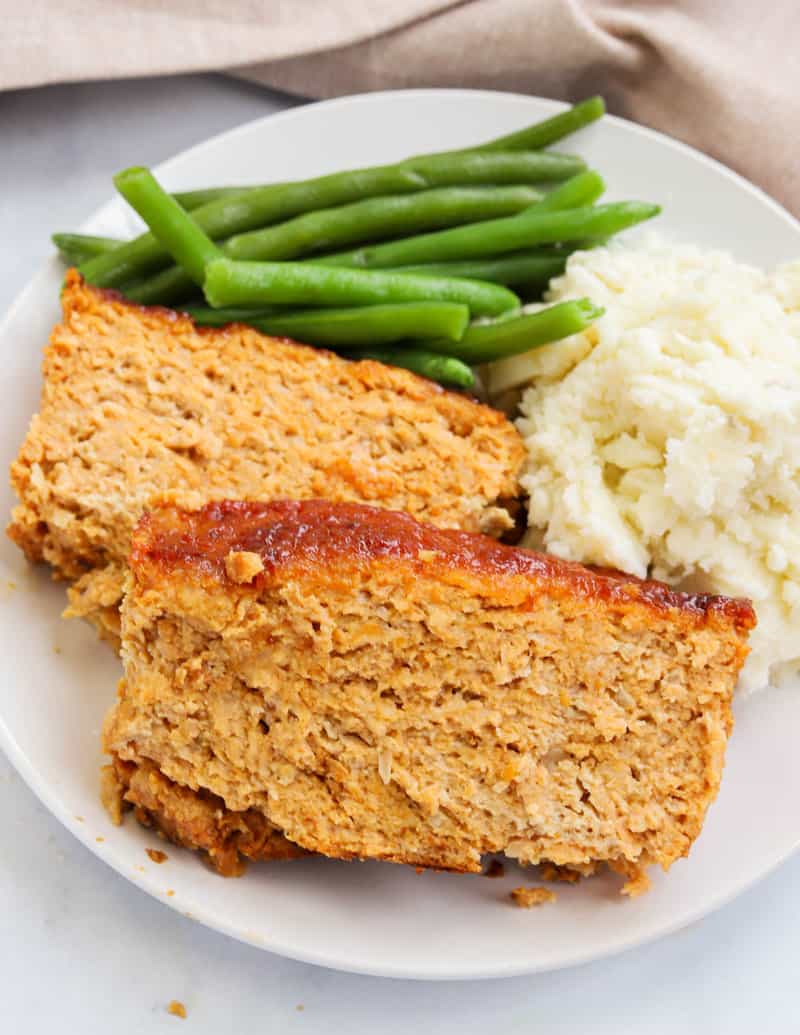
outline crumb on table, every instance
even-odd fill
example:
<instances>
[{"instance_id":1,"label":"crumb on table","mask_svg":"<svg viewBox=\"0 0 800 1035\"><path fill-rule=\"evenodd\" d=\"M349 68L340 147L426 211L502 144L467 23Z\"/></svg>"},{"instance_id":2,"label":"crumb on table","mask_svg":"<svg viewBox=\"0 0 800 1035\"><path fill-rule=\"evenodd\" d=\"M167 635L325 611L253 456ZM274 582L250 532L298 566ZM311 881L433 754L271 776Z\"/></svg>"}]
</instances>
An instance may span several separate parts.
<instances>
[{"instance_id":1,"label":"crumb on table","mask_svg":"<svg viewBox=\"0 0 800 1035\"><path fill-rule=\"evenodd\" d=\"M167 1012L172 1015L179 1017L182 1019L186 1019L187 1015L187 1011L185 1006L182 1002L175 1000L171 1000L167 1007Z\"/></svg>"},{"instance_id":2,"label":"crumb on table","mask_svg":"<svg viewBox=\"0 0 800 1035\"><path fill-rule=\"evenodd\" d=\"M148 847L145 849L146 853L153 863L161 864L168 860L168 854L161 850Z\"/></svg>"},{"instance_id":3,"label":"crumb on table","mask_svg":"<svg viewBox=\"0 0 800 1035\"><path fill-rule=\"evenodd\" d=\"M555 901L557 897L555 892L549 889L542 887L519 887L512 890L511 897L515 905L520 908L531 908Z\"/></svg>"}]
</instances>

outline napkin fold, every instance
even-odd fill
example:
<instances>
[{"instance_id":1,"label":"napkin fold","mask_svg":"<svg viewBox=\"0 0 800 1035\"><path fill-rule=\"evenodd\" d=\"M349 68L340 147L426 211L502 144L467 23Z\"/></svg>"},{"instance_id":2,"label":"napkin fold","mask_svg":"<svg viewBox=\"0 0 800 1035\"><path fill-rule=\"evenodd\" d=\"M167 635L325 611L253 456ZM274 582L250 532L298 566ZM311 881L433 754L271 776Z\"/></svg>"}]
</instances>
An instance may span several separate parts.
<instances>
[{"instance_id":1,"label":"napkin fold","mask_svg":"<svg viewBox=\"0 0 800 1035\"><path fill-rule=\"evenodd\" d=\"M592 93L603 93L612 111L686 141L741 172L800 216L800 159L797 140L800 129L800 4L795 0L616 0L202 0L0 0L0 90L48 83L225 69L254 81L308 97L327 97L362 91L419 86L464 86L517 91L574 100Z\"/></svg>"}]
</instances>

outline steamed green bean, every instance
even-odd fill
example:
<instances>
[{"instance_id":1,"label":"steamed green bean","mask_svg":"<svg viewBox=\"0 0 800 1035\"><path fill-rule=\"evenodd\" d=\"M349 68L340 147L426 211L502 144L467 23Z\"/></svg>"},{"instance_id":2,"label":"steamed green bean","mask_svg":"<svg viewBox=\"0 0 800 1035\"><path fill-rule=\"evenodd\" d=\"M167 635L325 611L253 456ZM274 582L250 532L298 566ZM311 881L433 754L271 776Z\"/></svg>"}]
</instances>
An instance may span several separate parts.
<instances>
[{"instance_id":1,"label":"steamed green bean","mask_svg":"<svg viewBox=\"0 0 800 1035\"><path fill-rule=\"evenodd\" d=\"M407 369L447 386L463 388L472 388L475 382L475 377L469 366L457 358L438 354L427 349L413 348L394 348L392 349L373 349L345 353L349 358L355 360L372 359L388 365L393 365Z\"/></svg>"},{"instance_id":2,"label":"steamed green bean","mask_svg":"<svg viewBox=\"0 0 800 1035\"><path fill-rule=\"evenodd\" d=\"M503 284L508 286L545 284L551 279L564 271L567 259L574 249L569 246L527 250L490 258L425 264L397 267L394 272L469 278Z\"/></svg>"},{"instance_id":3,"label":"steamed green bean","mask_svg":"<svg viewBox=\"0 0 800 1035\"><path fill-rule=\"evenodd\" d=\"M132 167L116 175L113 180L120 192L147 224L154 236L196 283L203 285L206 265L219 255L219 250L188 213L160 185L148 169L141 167Z\"/></svg>"},{"instance_id":4,"label":"steamed green bean","mask_svg":"<svg viewBox=\"0 0 800 1035\"><path fill-rule=\"evenodd\" d=\"M370 269L381 269L488 257L542 245L611 236L654 216L661 210L658 206L641 202L620 202L599 206L587 206L559 211L543 211L536 205L518 215L421 235L323 258L315 261L324 265Z\"/></svg>"},{"instance_id":5,"label":"steamed green bean","mask_svg":"<svg viewBox=\"0 0 800 1035\"><path fill-rule=\"evenodd\" d=\"M489 362L522 353L580 332L590 326L605 311L586 298L556 304L536 312L514 315L492 322L471 325L456 344L443 338L428 340L420 343L426 348L439 353L456 356L471 365Z\"/></svg>"},{"instance_id":6,"label":"steamed green bean","mask_svg":"<svg viewBox=\"0 0 800 1035\"><path fill-rule=\"evenodd\" d=\"M511 291L499 285L464 279L399 274L389 271L371 271L333 268L306 263L280 263L238 262L221 257L207 264L204 288L207 301L214 307L233 305L289 304L311 306L347 306L419 301L451 301L467 305L473 315L498 315L519 305L519 300Z\"/></svg>"},{"instance_id":7,"label":"steamed green bean","mask_svg":"<svg viewBox=\"0 0 800 1035\"><path fill-rule=\"evenodd\" d=\"M322 346L363 346L380 345L410 339L440 336L455 341L461 338L469 321L469 311L465 304L421 301L396 304L372 305L347 308L279 311L190 307L186 309L197 324L216 325L232 322L244 322L270 335L288 337L308 344Z\"/></svg>"},{"instance_id":8,"label":"steamed green bean","mask_svg":"<svg viewBox=\"0 0 800 1035\"><path fill-rule=\"evenodd\" d=\"M51 240L58 250L62 258L71 265L77 266L91 258L109 251L117 247L124 242L117 239L93 235L65 233L56 233L51 236Z\"/></svg>"},{"instance_id":9,"label":"steamed green bean","mask_svg":"<svg viewBox=\"0 0 800 1035\"><path fill-rule=\"evenodd\" d=\"M274 226L231 237L223 246L224 253L234 259L270 260L289 259L347 244L386 238L404 237L425 230L438 229L517 213L542 199L542 194L531 186L492 187L443 187L408 195L371 198L332 208L308 213Z\"/></svg>"}]
</instances>

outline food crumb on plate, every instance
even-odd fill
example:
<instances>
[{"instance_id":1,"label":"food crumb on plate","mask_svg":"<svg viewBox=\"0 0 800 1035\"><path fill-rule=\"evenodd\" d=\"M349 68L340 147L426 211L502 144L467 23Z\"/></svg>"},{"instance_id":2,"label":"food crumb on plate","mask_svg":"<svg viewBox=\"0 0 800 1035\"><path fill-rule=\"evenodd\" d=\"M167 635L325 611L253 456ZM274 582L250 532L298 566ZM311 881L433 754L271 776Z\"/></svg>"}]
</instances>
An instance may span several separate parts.
<instances>
[{"instance_id":1,"label":"food crumb on plate","mask_svg":"<svg viewBox=\"0 0 800 1035\"><path fill-rule=\"evenodd\" d=\"M187 1019L187 1011L185 1006L182 1002L175 1000L171 1000L167 1007L167 1012L182 1019Z\"/></svg>"},{"instance_id":2,"label":"food crumb on plate","mask_svg":"<svg viewBox=\"0 0 800 1035\"><path fill-rule=\"evenodd\" d=\"M174 889L168 889L166 893L167 898L168 897L173 897L175 893Z\"/></svg>"},{"instance_id":3,"label":"food crumb on plate","mask_svg":"<svg viewBox=\"0 0 800 1035\"><path fill-rule=\"evenodd\" d=\"M304 1004L298 1004L295 1009L299 1012L303 1012L304 1010Z\"/></svg>"},{"instance_id":4,"label":"food crumb on plate","mask_svg":"<svg viewBox=\"0 0 800 1035\"><path fill-rule=\"evenodd\" d=\"M157 864L163 864L168 858L168 854L161 850L147 847L145 850L151 861Z\"/></svg>"},{"instance_id":5,"label":"food crumb on plate","mask_svg":"<svg viewBox=\"0 0 800 1035\"><path fill-rule=\"evenodd\" d=\"M510 896L516 906L520 908L533 908L551 902L555 902L557 897L555 892L549 889L542 887L519 887L512 890Z\"/></svg>"},{"instance_id":6,"label":"food crumb on plate","mask_svg":"<svg viewBox=\"0 0 800 1035\"><path fill-rule=\"evenodd\" d=\"M95 839L96 843L104 843L105 839L103 836L96 836Z\"/></svg>"}]
</instances>

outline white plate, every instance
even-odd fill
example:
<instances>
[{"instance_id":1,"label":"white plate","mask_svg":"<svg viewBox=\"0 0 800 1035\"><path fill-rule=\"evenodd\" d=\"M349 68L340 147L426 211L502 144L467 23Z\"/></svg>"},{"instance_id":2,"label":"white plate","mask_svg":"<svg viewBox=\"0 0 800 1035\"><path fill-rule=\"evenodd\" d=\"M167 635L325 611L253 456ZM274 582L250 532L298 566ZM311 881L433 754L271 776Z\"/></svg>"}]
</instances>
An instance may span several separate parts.
<instances>
[{"instance_id":1,"label":"white plate","mask_svg":"<svg viewBox=\"0 0 800 1035\"><path fill-rule=\"evenodd\" d=\"M511 868L504 879L439 875L386 864L344 864L320 860L253 866L243 880L222 880L189 853L168 847L168 862L157 866L144 851L159 842L131 820L118 830L107 819L98 800L99 728L120 673L118 661L84 624L60 620L64 589L51 583L46 572L29 569L13 546L4 540L0 552L0 744L46 806L96 854L149 893L209 926L283 955L356 972L428 979L494 977L562 967L629 948L694 921L742 891L794 851L800 839L800 754L796 743L800 722L800 689L769 690L738 702L723 790L689 859L676 864L668 875L655 874L653 891L631 902L617 896L618 881L603 877L559 890L557 903L532 913L511 907L507 891L525 877ZM559 110L552 101L486 92L422 90L348 98L293 110L225 133L165 163L159 171L170 188L293 178L396 159L411 153L466 145L509 131ZM567 142L606 175L612 197L642 198L663 203L660 230L709 246L721 246L754 263L768 265L800 256L800 227L778 206L729 171L690 149L618 119L608 118ZM0 468L14 457L39 397L41 349L57 316L61 266L54 258L31 282L11 310L0 332L2 393L6 414L0 435ZM87 231L121 233L131 228L130 218L115 200L86 223ZM0 508L6 514L14 501L6 488Z\"/></svg>"}]
</instances>

